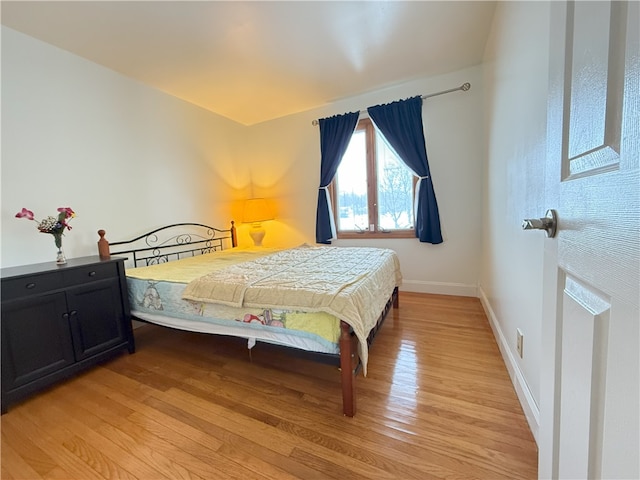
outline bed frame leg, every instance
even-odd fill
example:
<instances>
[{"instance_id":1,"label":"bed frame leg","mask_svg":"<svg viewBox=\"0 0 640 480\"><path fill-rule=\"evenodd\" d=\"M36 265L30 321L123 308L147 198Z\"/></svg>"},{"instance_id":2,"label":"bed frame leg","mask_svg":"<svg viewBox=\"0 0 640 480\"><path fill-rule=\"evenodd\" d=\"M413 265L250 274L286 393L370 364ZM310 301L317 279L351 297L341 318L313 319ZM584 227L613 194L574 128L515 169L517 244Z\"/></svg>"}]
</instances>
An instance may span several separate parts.
<instances>
[{"instance_id":1,"label":"bed frame leg","mask_svg":"<svg viewBox=\"0 0 640 480\"><path fill-rule=\"evenodd\" d=\"M342 321L340 323L341 332L340 339L340 357L341 377L343 404L343 413L345 416L354 417L356 409L355 392L355 376L358 357L357 352L357 342L353 341L350 331L350 327L346 322Z\"/></svg>"}]
</instances>

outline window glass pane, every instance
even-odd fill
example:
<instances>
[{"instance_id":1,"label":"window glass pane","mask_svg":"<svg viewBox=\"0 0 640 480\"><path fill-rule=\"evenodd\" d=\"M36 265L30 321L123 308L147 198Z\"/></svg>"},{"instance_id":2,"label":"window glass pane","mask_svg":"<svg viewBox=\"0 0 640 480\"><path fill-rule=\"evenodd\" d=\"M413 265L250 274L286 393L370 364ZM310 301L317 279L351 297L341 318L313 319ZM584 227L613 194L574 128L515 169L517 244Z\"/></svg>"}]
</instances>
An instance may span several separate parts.
<instances>
[{"instance_id":1,"label":"window glass pane","mask_svg":"<svg viewBox=\"0 0 640 480\"><path fill-rule=\"evenodd\" d=\"M398 157L379 132L376 136L377 162L377 171L378 183L377 187L378 203L378 225L381 230L413 229L413 174Z\"/></svg>"},{"instance_id":2,"label":"window glass pane","mask_svg":"<svg viewBox=\"0 0 640 480\"><path fill-rule=\"evenodd\" d=\"M337 200L337 209L338 213L337 224L338 230L358 231L367 229L368 217L368 210L366 156L366 132L357 130L353 135L336 174Z\"/></svg>"}]
</instances>

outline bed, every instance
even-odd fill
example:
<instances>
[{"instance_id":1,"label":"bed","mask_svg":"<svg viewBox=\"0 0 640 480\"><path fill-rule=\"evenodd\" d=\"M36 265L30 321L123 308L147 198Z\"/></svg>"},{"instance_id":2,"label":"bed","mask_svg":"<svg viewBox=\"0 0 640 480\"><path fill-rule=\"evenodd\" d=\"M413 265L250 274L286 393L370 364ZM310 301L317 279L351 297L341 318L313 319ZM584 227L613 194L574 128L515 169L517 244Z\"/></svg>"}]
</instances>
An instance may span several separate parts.
<instances>
[{"instance_id":1,"label":"bed","mask_svg":"<svg viewBox=\"0 0 640 480\"><path fill-rule=\"evenodd\" d=\"M249 351L261 342L277 345L295 354L338 366L341 372L343 414L352 417L356 412L355 378L361 369L366 376L369 348L390 309L398 307L398 288L402 280L398 258L392 250L380 248L319 246L304 245L286 249L271 249L262 247L238 248L235 227L232 221L230 228L222 229L196 223L181 223L159 228L129 240L108 243L103 229L99 231L98 251L102 258L112 255L126 256L126 272L131 312L134 319L176 329L219 335L228 335L246 339Z\"/></svg>"}]
</instances>

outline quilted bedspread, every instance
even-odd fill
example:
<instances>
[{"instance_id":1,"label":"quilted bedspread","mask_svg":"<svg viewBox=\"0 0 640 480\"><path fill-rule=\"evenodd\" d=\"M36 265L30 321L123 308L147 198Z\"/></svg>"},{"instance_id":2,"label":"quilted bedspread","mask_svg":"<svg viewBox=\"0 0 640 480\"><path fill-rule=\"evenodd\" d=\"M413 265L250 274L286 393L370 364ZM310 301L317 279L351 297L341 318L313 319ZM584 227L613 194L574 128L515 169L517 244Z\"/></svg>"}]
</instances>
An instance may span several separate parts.
<instances>
[{"instance_id":1,"label":"quilted bedspread","mask_svg":"<svg viewBox=\"0 0 640 480\"><path fill-rule=\"evenodd\" d=\"M216 303L232 306L296 309L308 311L323 311L333 315L349 324L359 340L359 351L365 375L368 357L367 334L374 326L392 292L402 281L398 256L393 250L381 248L353 247L314 247L305 245L226 267L200 277L190 282L184 290L183 298L194 301Z\"/></svg>"}]
</instances>

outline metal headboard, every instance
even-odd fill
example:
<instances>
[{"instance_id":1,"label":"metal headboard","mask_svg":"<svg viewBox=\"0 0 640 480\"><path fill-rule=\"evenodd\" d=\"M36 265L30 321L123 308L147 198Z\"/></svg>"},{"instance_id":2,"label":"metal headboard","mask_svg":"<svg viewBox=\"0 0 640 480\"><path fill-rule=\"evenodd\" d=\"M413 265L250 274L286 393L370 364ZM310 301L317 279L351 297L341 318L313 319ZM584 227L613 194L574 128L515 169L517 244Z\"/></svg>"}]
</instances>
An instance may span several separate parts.
<instances>
[{"instance_id":1,"label":"metal headboard","mask_svg":"<svg viewBox=\"0 0 640 480\"><path fill-rule=\"evenodd\" d=\"M105 230L99 230L100 239L98 243L100 256L104 257L111 255L125 256L129 259L129 263L132 267L147 266L177 260L181 258L209 253L237 246L236 233L233 220L229 229L221 229L198 223L178 223L158 228L130 240L114 242L109 242L104 238Z\"/></svg>"}]
</instances>

